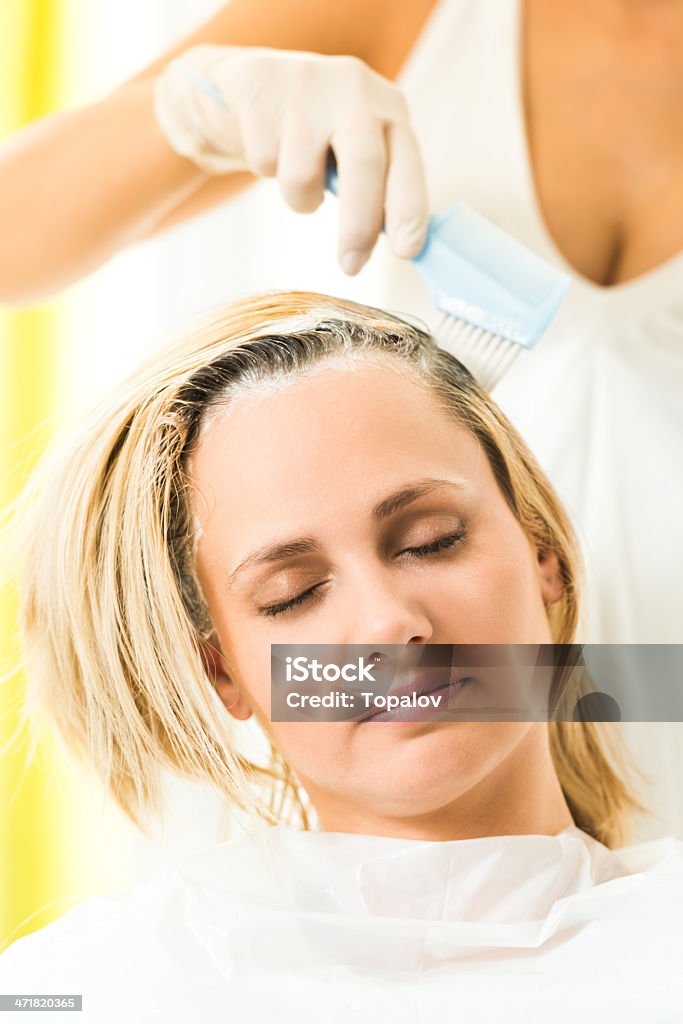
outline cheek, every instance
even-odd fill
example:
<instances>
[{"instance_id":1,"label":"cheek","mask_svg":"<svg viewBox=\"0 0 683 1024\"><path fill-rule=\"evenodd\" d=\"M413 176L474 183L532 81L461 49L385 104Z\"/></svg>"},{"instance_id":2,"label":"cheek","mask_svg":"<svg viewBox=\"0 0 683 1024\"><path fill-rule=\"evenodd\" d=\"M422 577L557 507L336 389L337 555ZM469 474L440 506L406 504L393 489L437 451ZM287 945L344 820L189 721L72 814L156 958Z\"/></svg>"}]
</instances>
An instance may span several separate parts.
<instances>
[{"instance_id":1,"label":"cheek","mask_svg":"<svg viewBox=\"0 0 683 1024\"><path fill-rule=\"evenodd\" d=\"M349 726L343 724L319 722L271 722L271 666L270 643L265 641L262 629L257 628L240 630L239 636L235 638L228 629L224 631L224 649L230 652L230 660L240 685L248 696L256 717L285 758L297 770L315 778L319 767L326 763L334 766L335 771L344 763L345 753L348 749Z\"/></svg>"},{"instance_id":2,"label":"cheek","mask_svg":"<svg viewBox=\"0 0 683 1024\"><path fill-rule=\"evenodd\" d=\"M548 624L533 556L525 539L513 538L514 544L481 546L481 551L452 571L442 573L429 589L427 598L434 613L434 620L445 643L509 643L544 642Z\"/></svg>"}]
</instances>

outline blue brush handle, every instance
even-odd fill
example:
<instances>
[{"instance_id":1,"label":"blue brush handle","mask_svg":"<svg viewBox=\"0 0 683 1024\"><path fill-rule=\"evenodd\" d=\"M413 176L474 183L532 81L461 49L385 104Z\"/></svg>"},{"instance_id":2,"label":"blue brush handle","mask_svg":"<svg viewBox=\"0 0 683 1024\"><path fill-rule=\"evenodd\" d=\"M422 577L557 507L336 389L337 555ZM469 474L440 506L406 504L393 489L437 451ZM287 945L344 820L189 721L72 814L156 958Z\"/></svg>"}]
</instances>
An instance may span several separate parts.
<instances>
[{"instance_id":1,"label":"blue brush handle","mask_svg":"<svg viewBox=\"0 0 683 1024\"><path fill-rule=\"evenodd\" d=\"M536 344L554 317L570 284L570 277L549 264L461 201L450 208L430 217L424 246L418 255L410 259L424 280L437 307L442 311L530 349ZM336 162L331 148L328 154L326 172L326 188L336 196L338 183Z\"/></svg>"},{"instance_id":2,"label":"blue brush handle","mask_svg":"<svg viewBox=\"0 0 683 1024\"><path fill-rule=\"evenodd\" d=\"M327 158L325 188L330 192L336 196L338 192L338 176L336 160L332 149L328 149L328 154Z\"/></svg>"}]
</instances>

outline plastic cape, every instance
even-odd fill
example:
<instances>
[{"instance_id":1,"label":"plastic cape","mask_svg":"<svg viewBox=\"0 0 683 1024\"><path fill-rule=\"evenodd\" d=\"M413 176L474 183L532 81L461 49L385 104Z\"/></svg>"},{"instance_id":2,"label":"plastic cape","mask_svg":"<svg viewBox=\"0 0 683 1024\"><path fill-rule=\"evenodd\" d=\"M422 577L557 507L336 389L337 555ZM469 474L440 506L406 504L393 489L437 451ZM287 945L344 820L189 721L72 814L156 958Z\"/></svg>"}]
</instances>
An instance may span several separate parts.
<instances>
[{"instance_id":1,"label":"plastic cape","mask_svg":"<svg viewBox=\"0 0 683 1024\"><path fill-rule=\"evenodd\" d=\"M0 993L83 994L82 1021L103 1024L166 1022L296 1022L300 1024L363 1024L385 1019L394 1024L439 1024L451 1018L471 1022L525 1021L680 1022L683 1016L683 843L670 837L612 852L573 826L555 836L525 835L433 842L351 834L298 832L279 825L218 845L124 894L88 900L47 927L15 942L0 958ZM27 1019L11 1010L2 1022ZM51 1011L55 1021L69 1011Z\"/></svg>"}]
</instances>

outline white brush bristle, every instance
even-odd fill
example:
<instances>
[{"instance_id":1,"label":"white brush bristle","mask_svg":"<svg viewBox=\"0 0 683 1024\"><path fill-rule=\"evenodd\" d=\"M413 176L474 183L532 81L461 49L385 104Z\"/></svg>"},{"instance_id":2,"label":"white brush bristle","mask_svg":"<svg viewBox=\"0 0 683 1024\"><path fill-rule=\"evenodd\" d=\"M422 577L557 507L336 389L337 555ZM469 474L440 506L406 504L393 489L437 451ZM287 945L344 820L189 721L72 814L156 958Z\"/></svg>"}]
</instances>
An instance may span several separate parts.
<instances>
[{"instance_id":1,"label":"white brush bristle","mask_svg":"<svg viewBox=\"0 0 683 1024\"><path fill-rule=\"evenodd\" d=\"M434 335L439 345L463 363L485 390L490 392L502 378L522 350L522 346L498 335L488 332L465 321L446 314L439 323Z\"/></svg>"}]
</instances>

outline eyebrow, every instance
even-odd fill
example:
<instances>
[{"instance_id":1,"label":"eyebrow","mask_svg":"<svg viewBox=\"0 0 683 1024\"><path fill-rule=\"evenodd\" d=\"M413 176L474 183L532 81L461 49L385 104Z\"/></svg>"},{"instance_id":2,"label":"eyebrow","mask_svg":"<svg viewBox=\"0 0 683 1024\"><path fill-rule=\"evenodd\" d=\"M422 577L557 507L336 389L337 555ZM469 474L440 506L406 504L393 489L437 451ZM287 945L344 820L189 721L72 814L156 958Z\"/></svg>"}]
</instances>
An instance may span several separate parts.
<instances>
[{"instance_id":1,"label":"eyebrow","mask_svg":"<svg viewBox=\"0 0 683 1024\"><path fill-rule=\"evenodd\" d=\"M384 498L372 509L371 517L374 522L380 522L393 515L422 497L442 487L456 488L460 490L467 489L467 482L450 479L424 478L406 485ZM227 578L227 586L231 587L243 572L258 565L270 564L319 550L319 544L314 538L304 536L281 541L256 550L243 559Z\"/></svg>"}]
</instances>

